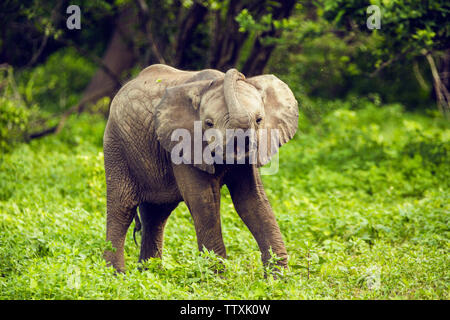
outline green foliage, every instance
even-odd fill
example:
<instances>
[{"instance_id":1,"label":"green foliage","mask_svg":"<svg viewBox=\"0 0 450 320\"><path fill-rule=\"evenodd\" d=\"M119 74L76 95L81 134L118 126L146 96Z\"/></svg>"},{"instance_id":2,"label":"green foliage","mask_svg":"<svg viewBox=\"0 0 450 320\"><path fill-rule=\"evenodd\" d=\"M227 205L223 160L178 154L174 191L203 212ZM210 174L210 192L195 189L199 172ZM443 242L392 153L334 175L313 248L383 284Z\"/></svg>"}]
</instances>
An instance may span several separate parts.
<instances>
[{"instance_id":1,"label":"green foliage","mask_svg":"<svg viewBox=\"0 0 450 320\"><path fill-rule=\"evenodd\" d=\"M365 96L376 93L384 103L402 103L409 109L425 109L433 106L433 84L429 67L423 56L424 52L432 52L438 64L442 69L446 64L443 58L450 39L450 28L447 22L450 11L448 1L439 0L427 1L339 1L329 0L307 5L297 5L296 10L289 19L275 23L278 28L283 30L282 38L272 40L277 46L268 67L268 71L283 75L289 84L299 87L299 91L310 97L318 97L328 99L345 98L349 95ZM381 29L369 30L366 24L368 18L367 7L371 4L379 5L381 12ZM413 72L414 62L420 67L421 76L429 86L418 85L417 72Z\"/></svg>"},{"instance_id":2,"label":"green foliage","mask_svg":"<svg viewBox=\"0 0 450 320\"><path fill-rule=\"evenodd\" d=\"M102 259L105 242L105 184L102 147L104 119L90 115L70 118L64 131L57 135L19 145L0 162L0 299L313 299L449 299L449 267L448 253L449 237L450 128L448 123L435 113L424 115L403 112L400 105L379 106L371 101L351 100L312 103L315 109L327 109L317 118L301 117L299 131L294 139L280 149L280 171L275 175L262 177L266 191L279 223L289 254L289 269L280 272L277 278L264 278L264 269L260 261L260 254L255 241L235 212L227 189L223 187L221 205L223 233L229 259L224 260L207 251L199 254L192 219L185 205L181 204L173 213L166 225L164 259L153 259L145 263L144 270L137 262L138 250L129 231L125 248L128 271L123 275L115 275Z\"/></svg>"},{"instance_id":3,"label":"green foliage","mask_svg":"<svg viewBox=\"0 0 450 320\"><path fill-rule=\"evenodd\" d=\"M240 25L239 32L246 32L250 31L259 33L270 30L273 22L272 19L271 14L267 14L261 17L260 21L256 22L252 16L247 9L243 9L236 17L235 19Z\"/></svg>"},{"instance_id":4,"label":"green foliage","mask_svg":"<svg viewBox=\"0 0 450 320\"><path fill-rule=\"evenodd\" d=\"M54 115L60 113L78 103L82 92L87 85L95 70L95 66L85 58L81 56L72 48L66 48L56 52L49 57L46 62L32 69L25 69L15 73L12 67L5 67L0 69L0 149L2 153L11 150L17 142L24 141L29 133L38 131L43 127L55 122ZM99 101L98 105L109 105L109 101ZM93 107L94 112L99 110Z\"/></svg>"},{"instance_id":5,"label":"green foliage","mask_svg":"<svg viewBox=\"0 0 450 320\"><path fill-rule=\"evenodd\" d=\"M377 1L371 1L371 4L378 5L381 10L381 18L382 25L379 31L382 41L376 52L381 58L392 57L397 54L402 53L407 53L412 56L420 54L422 49L432 50L434 49L441 50L447 48L450 35L450 27L447 22L450 12L450 6L448 1L442 0L420 1L381 0ZM368 34L372 32L366 27L365 22L368 16L366 11L368 4L364 1L356 0L346 1L342 0L334 1L325 1L325 11L324 16L327 20L332 21L339 26L344 26L349 24L350 20L354 20L357 27Z\"/></svg>"},{"instance_id":6,"label":"green foliage","mask_svg":"<svg viewBox=\"0 0 450 320\"><path fill-rule=\"evenodd\" d=\"M65 110L78 103L82 92L88 84L96 69L95 65L84 57L79 54L75 49L69 47L56 52L49 57L46 62L32 69L25 69L19 74L18 79L19 92L24 98L27 103L37 103L42 111L53 112L60 112Z\"/></svg>"},{"instance_id":7,"label":"green foliage","mask_svg":"<svg viewBox=\"0 0 450 320\"><path fill-rule=\"evenodd\" d=\"M16 101L8 99L4 97L0 97L0 152L2 153L10 149L13 143L17 141L23 139L23 132L25 131L28 120L28 110L22 107L18 107Z\"/></svg>"},{"instance_id":8,"label":"green foliage","mask_svg":"<svg viewBox=\"0 0 450 320\"><path fill-rule=\"evenodd\" d=\"M10 66L9 68L0 69L0 146L0 152L2 153L9 151L14 144L19 141L22 141L26 132L27 126L31 113L31 111L22 99L18 91L13 74L13 70Z\"/></svg>"}]
</instances>

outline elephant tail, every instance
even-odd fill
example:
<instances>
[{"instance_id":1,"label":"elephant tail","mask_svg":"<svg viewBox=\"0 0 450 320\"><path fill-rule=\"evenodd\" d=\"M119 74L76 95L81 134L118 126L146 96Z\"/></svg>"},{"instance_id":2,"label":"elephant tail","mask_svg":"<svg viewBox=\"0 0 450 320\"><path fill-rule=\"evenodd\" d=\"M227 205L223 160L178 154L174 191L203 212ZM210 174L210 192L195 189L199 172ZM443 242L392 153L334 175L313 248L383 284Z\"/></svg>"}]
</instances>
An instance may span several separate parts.
<instances>
[{"instance_id":1,"label":"elephant tail","mask_svg":"<svg viewBox=\"0 0 450 320\"><path fill-rule=\"evenodd\" d=\"M141 224L138 213L136 212L134 219L135 219L135 225L133 231L133 238L136 245L137 247L138 245L136 238L136 232L139 232L141 229Z\"/></svg>"}]
</instances>

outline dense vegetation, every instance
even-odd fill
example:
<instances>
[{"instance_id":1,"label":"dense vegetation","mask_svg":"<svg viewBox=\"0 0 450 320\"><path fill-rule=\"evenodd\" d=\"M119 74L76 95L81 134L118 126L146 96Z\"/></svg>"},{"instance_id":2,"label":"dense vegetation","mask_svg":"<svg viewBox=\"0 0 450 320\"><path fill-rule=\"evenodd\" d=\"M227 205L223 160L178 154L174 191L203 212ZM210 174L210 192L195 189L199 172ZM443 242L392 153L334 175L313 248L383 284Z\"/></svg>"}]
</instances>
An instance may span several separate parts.
<instances>
[{"instance_id":1,"label":"dense vegetation","mask_svg":"<svg viewBox=\"0 0 450 320\"><path fill-rule=\"evenodd\" d=\"M125 0L77 1L82 11L81 30L66 29L66 1L7 0L0 3L0 299L449 299L450 128L449 117L450 31L448 1L369 1L381 7L381 29L369 30L366 25L368 1L250 1ZM199 254L192 219L184 203L173 212L166 229L163 259L147 261L144 270L137 262L139 251L129 231L125 249L128 272L117 276L105 263L101 253L110 245L105 242L105 187L102 141L110 99L119 87L148 64L163 62L189 69L236 67L248 75L273 72L290 86L300 103L299 129L294 139L281 148L279 173L262 178L289 252L289 267L279 279L265 278L257 244L235 212L227 188L223 188L221 206L223 233L229 259L222 261L211 252ZM223 268L223 272L215 275L214 268Z\"/></svg>"},{"instance_id":2,"label":"dense vegetation","mask_svg":"<svg viewBox=\"0 0 450 320\"><path fill-rule=\"evenodd\" d=\"M362 107L355 108L352 102L328 102L329 111L318 125L301 118L300 130L295 139L281 149L279 173L263 177L265 186L282 231L290 257L289 268L279 280L265 279L258 248L250 233L234 211L228 192L224 187L221 207L224 237L229 256L222 275L214 274L211 267L219 259L212 254L198 254L192 218L182 203L168 220L163 261L151 260L143 272L137 263L138 251L130 232L126 244L127 274L115 276L113 270L105 266L102 255L105 246L105 185L102 148L103 118L88 116L70 119L65 131L18 147L4 158L0 166L0 299L128 298L133 299L194 299L226 298L230 299L377 298L448 299L449 270L448 237L450 162L450 128L447 121L435 113L428 115L404 114L400 105L377 106L367 101L357 101Z\"/></svg>"}]
</instances>

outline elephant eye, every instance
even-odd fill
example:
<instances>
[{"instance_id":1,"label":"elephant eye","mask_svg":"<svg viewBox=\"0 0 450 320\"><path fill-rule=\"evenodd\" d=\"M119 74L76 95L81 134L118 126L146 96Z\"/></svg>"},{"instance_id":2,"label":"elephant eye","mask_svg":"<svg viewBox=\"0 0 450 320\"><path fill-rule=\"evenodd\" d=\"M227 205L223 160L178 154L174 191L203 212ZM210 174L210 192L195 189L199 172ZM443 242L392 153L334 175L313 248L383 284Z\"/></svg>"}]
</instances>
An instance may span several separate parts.
<instances>
[{"instance_id":1,"label":"elephant eye","mask_svg":"<svg viewBox=\"0 0 450 320\"><path fill-rule=\"evenodd\" d=\"M259 117L256 118L256 122L259 126L260 125L263 119L260 115Z\"/></svg>"},{"instance_id":2,"label":"elephant eye","mask_svg":"<svg viewBox=\"0 0 450 320\"><path fill-rule=\"evenodd\" d=\"M206 126L211 127L213 127L214 124L212 120L210 119L206 119L205 122Z\"/></svg>"}]
</instances>

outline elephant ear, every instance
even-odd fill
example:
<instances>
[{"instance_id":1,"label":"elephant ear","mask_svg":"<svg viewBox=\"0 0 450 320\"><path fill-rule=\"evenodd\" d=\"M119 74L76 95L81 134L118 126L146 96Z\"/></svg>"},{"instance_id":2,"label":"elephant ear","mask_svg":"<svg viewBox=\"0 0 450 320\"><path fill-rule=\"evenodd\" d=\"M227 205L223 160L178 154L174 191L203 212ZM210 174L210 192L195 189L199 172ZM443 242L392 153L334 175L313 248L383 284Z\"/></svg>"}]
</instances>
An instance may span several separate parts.
<instances>
[{"instance_id":1,"label":"elephant ear","mask_svg":"<svg viewBox=\"0 0 450 320\"><path fill-rule=\"evenodd\" d=\"M267 139L269 144L272 145L271 140L272 134L271 129L277 129L278 131L279 144L277 147L281 146L293 138L297 130L299 113L298 108L298 103L288 85L273 75L262 75L249 78L246 81L253 85L261 94L265 109L265 118L264 122L268 135ZM259 158L258 166L262 166L269 162L274 153L271 146L267 146L271 151L268 157Z\"/></svg>"},{"instance_id":2,"label":"elephant ear","mask_svg":"<svg viewBox=\"0 0 450 320\"><path fill-rule=\"evenodd\" d=\"M214 173L214 166L203 163L203 159L200 164L194 161L194 122L199 120L199 110L201 98L204 92L209 88L213 81L211 80L206 80L202 81L198 81L167 88L161 100L157 106L155 112L155 125L157 138L163 148L170 153L176 145L181 142L177 140L179 136L172 142L172 135L176 129L182 129L177 132L184 132L189 134L191 143L190 154L188 161L198 168L209 173Z\"/></svg>"}]
</instances>

